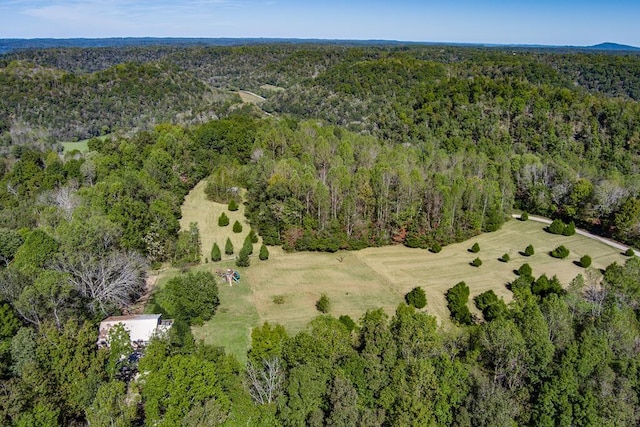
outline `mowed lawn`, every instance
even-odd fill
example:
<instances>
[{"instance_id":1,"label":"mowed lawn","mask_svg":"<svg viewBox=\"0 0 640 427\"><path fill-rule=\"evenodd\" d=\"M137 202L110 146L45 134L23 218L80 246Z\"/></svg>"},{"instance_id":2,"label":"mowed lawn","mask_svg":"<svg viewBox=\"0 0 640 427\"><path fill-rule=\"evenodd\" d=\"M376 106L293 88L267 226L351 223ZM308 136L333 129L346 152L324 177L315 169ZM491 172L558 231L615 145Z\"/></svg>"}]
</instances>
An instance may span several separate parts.
<instances>
[{"instance_id":1,"label":"mowed lawn","mask_svg":"<svg viewBox=\"0 0 640 427\"><path fill-rule=\"evenodd\" d=\"M255 245L250 268L236 268L232 260L202 265L196 268L210 270L234 268L241 274L241 283L231 287L219 281L221 306L214 318L202 326L194 328L194 335L208 343L223 346L244 362L250 342L251 329L266 322L283 324L290 334L303 330L309 321L319 314L314 305L324 292L332 303L330 313L336 317L346 314L357 320L369 309L382 308L391 316L406 293L418 285L425 290L428 302L426 311L437 317L441 325L450 326L445 292L461 280L469 285L471 293L469 308L477 313L471 298L491 288L508 302L512 294L505 286L516 277L513 271L526 262L530 264L536 277L544 273L550 277L556 275L564 285L585 270L574 263L584 254L590 254L595 269L603 268L615 261L624 262L625 258L619 251L604 244L578 235L568 237L552 235L543 231L545 224L529 221L510 220L497 232L484 234L464 242L447 246L438 254L420 249L410 249L400 245L338 253L284 252L280 247L270 247L270 260L260 261L257 256L259 244ZM199 221L205 258L216 239L222 248L227 235L232 238L237 253L249 228L242 218L242 207L238 212L229 213L224 205L206 201L203 190L205 183L200 183L187 198L183 210L182 227L187 228L190 221ZM225 210L232 220L241 219L245 228L240 235L234 235L230 227L217 227L217 216ZM562 243L572 251L566 260L553 259L548 253ZM529 243L534 246L535 254L529 258L521 254ZM477 241L482 249L476 255L467 250ZM475 268L469 264L476 256L482 259L483 265ZM507 264L498 260L506 252L512 258Z\"/></svg>"}]
</instances>

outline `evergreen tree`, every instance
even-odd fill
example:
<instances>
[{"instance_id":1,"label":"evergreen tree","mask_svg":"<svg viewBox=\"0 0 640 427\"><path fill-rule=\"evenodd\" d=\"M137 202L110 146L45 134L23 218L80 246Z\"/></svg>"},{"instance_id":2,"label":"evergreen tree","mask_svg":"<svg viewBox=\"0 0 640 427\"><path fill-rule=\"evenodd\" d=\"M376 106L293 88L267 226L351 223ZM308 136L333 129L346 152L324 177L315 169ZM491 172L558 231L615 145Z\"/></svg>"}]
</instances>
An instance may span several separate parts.
<instances>
[{"instance_id":1,"label":"evergreen tree","mask_svg":"<svg viewBox=\"0 0 640 427\"><path fill-rule=\"evenodd\" d=\"M236 266L241 267L248 267L250 264L249 252L245 249L247 248L242 248L236 260Z\"/></svg>"},{"instance_id":2,"label":"evergreen tree","mask_svg":"<svg viewBox=\"0 0 640 427\"><path fill-rule=\"evenodd\" d=\"M232 198L229 203L228 206L228 210L231 211L237 211L239 208L237 201L233 198Z\"/></svg>"},{"instance_id":3,"label":"evergreen tree","mask_svg":"<svg viewBox=\"0 0 640 427\"><path fill-rule=\"evenodd\" d=\"M234 233L238 233L242 232L243 228L241 224L238 220L236 220L233 225L233 231Z\"/></svg>"},{"instance_id":4,"label":"evergreen tree","mask_svg":"<svg viewBox=\"0 0 640 427\"><path fill-rule=\"evenodd\" d=\"M222 212L218 219L218 226L223 227L228 226L230 221L229 219L225 212Z\"/></svg>"},{"instance_id":5,"label":"evergreen tree","mask_svg":"<svg viewBox=\"0 0 640 427\"><path fill-rule=\"evenodd\" d=\"M212 248L211 253L211 260L215 262L220 261L221 259L221 251L217 243L218 242L215 242Z\"/></svg>"},{"instance_id":6,"label":"evergreen tree","mask_svg":"<svg viewBox=\"0 0 640 427\"><path fill-rule=\"evenodd\" d=\"M234 248L230 238L227 238L225 245L225 254L228 255L232 255L234 252Z\"/></svg>"},{"instance_id":7,"label":"evergreen tree","mask_svg":"<svg viewBox=\"0 0 640 427\"><path fill-rule=\"evenodd\" d=\"M262 244L260 248L259 255L259 259L265 261L263 260L267 260L269 257L269 252L266 245L264 244Z\"/></svg>"}]
</instances>

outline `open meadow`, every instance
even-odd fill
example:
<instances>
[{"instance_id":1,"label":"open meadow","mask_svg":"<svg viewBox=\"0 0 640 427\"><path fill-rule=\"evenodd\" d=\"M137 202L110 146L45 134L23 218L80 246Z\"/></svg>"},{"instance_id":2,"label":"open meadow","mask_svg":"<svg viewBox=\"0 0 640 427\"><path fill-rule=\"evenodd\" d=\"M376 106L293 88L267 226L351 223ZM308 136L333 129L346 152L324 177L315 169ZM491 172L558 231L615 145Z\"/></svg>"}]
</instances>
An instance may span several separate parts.
<instances>
[{"instance_id":1,"label":"open meadow","mask_svg":"<svg viewBox=\"0 0 640 427\"><path fill-rule=\"evenodd\" d=\"M471 291L469 306L473 313L478 313L472 301L474 296L491 289L508 303L512 294L505 286L516 277L513 271L526 262L530 264L536 277L544 273L549 277L556 275L564 285L585 270L576 264L582 255L589 254L593 260L592 268L601 269L615 261L624 262L625 258L619 251L602 243L577 234L573 236L552 235L544 231L545 224L532 221L523 222L514 219L507 222L499 231L480 235L465 242L446 246L437 254L421 249L413 249L398 245L339 253L284 252L280 247L270 247L270 260L260 261L257 256L260 243L255 244L250 268L236 268L231 257L219 263L205 263L195 268L213 271L234 267L241 275L240 283L231 287L220 281L219 286L221 304L214 318L200 327L194 328L194 335L208 343L223 346L242 360L249 345L251 329L266 321L282 324L291 335L302 330L309 321L319 314L314 305L322 293L326 294L331 302L330 314L336 316L347 314L357 321L366 310L382 307L390 316L412 287L421 286L425 291L428 303L425 310L436 317L443 326L449 326L445 292L459 281L466 281ZM237 252L250 228L243 218L243 205L237 212L229 212L226 205L206 201L203 181L186 197L181 225L185 230L190 222L198 222L203 246L203 258L207 258L213 242L217 241L222 249L227 236L232 239ZM238 218L244 225L243 233L232 233L231 226L219 227L216 219L224 210L232 223ZM551 257L548 252L562 244L572 251L567 259L559 260ZM528 257L522 254L530 243L535 249L535 254ZM469 264L477 256L484 262L479 268ZM476 242L480 245L479 253L470 253L469 248ZM505 263L498 259L507 252L512 260Z\"/></svg>"}]
</instances>

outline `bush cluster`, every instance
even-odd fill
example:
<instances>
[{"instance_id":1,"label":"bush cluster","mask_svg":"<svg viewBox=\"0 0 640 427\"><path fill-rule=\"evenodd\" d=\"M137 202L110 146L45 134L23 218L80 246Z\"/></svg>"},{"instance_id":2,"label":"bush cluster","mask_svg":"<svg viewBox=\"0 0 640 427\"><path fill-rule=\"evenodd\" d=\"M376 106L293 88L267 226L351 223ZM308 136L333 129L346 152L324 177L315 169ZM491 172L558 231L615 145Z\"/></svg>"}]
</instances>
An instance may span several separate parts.
<instances>
[{"instance_id":1,"label":"bush cluster","mask_svg":"<svg viewBox=\"0 0 640 427\"><path fill-rule=\"evenodd\" d=\"M565 224L561 219L555 219L546 229L549 233L558 235L571 236L575 234L575 225L572 220L569 224Z\"/></svg>"}]
</instances>

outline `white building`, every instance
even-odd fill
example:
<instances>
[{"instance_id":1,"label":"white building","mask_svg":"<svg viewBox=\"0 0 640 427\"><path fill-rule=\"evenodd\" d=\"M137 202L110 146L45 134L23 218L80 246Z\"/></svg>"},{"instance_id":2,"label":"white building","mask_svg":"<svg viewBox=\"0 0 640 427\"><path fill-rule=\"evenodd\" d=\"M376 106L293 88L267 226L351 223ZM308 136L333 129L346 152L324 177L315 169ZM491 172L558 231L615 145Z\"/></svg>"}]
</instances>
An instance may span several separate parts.
<instances>
[{"instance_id":1,"label":"white building","mask_svg":"<svg viewBox=\"0 0 640 427\"><path fill-rule=\"evenodd\" d=\"M132 345L136 347L147 345L152 336L166 333L173 323L173 320L162 320L160 314L145 314L143 315L113 316L106 319L100 323L99 334L97 343L99 347L108 347L108 337L110 329L117 324L122 324L125 330L129 332Z\"/></svg>"}]
</instances>

